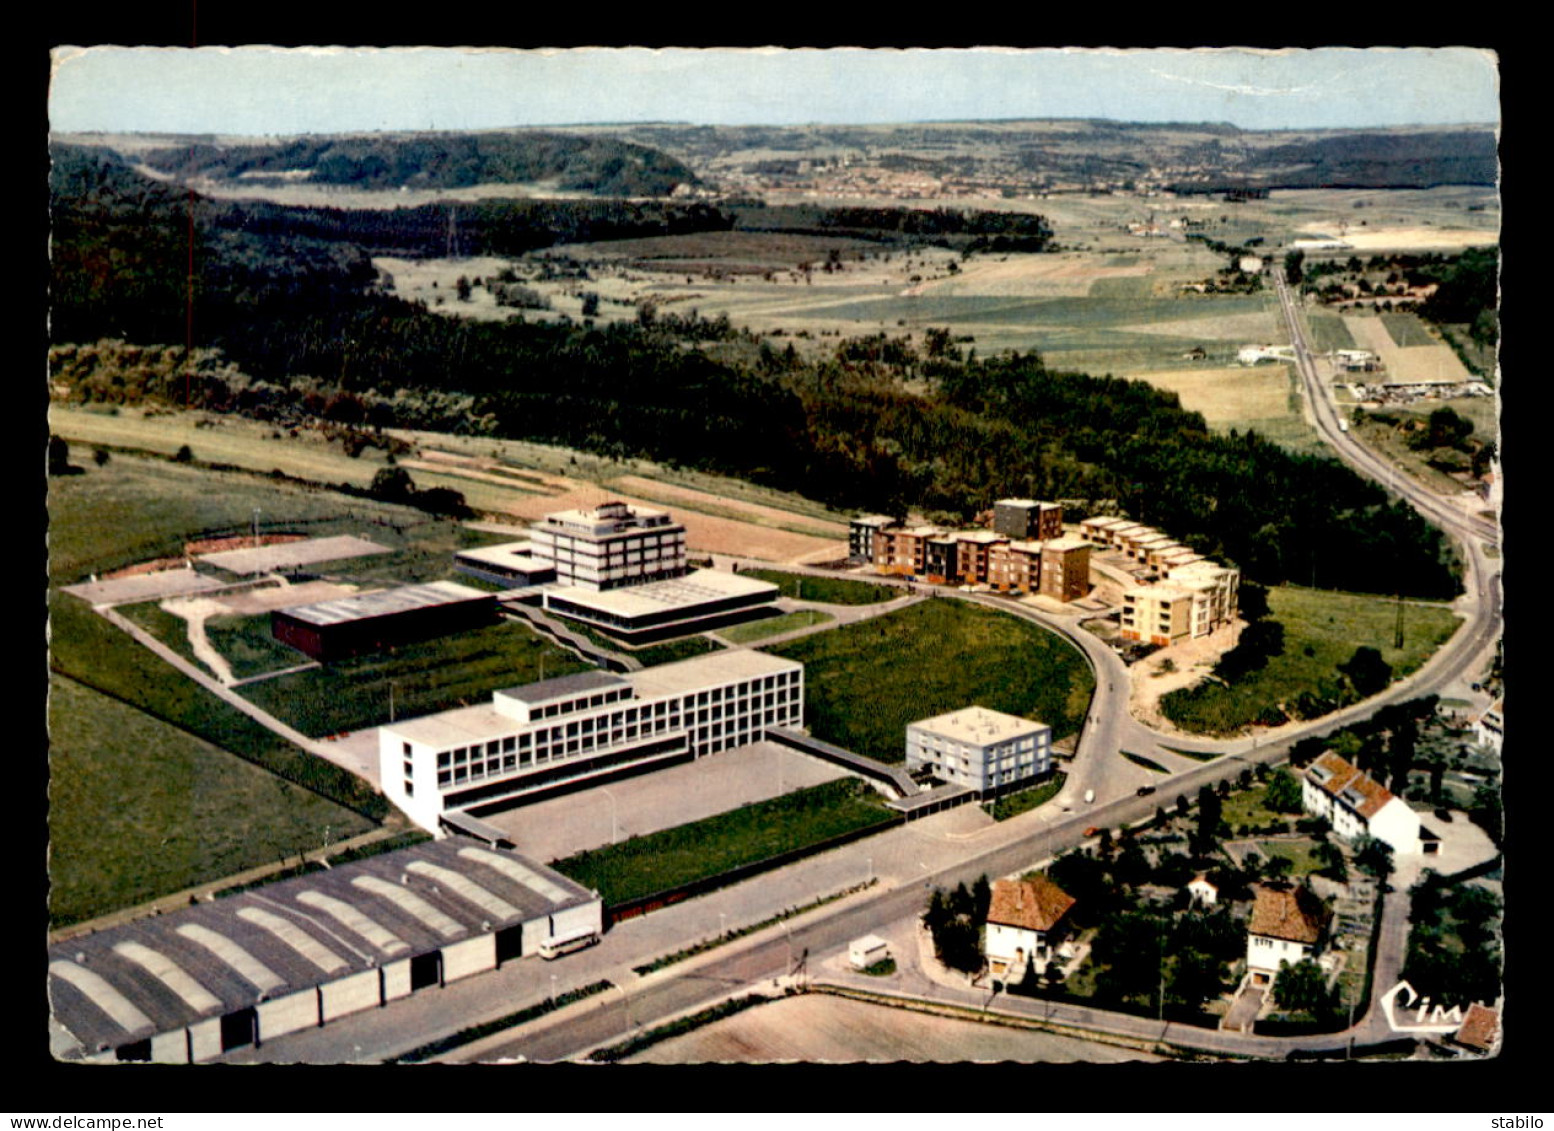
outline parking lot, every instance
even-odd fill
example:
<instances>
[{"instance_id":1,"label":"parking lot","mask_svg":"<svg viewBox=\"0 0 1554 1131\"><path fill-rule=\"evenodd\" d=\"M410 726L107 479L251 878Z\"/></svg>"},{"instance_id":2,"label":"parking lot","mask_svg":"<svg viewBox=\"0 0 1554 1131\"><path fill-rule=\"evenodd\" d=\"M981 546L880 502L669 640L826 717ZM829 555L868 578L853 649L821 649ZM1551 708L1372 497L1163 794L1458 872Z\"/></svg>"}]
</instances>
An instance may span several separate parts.
<instances>
[{"instance_id":1,"label":"parking lot","mask_svg":"<svg viewBox=\"0 0 1554 1131\"><path fill-rule=\"evenodd\" d=\"M522 853L540 861L552 861L589 849L693 821L846 775L839 768L772 743L762 742L587 790L485 816L481 819L506 832Z\"/></svg>"}]
</instances>

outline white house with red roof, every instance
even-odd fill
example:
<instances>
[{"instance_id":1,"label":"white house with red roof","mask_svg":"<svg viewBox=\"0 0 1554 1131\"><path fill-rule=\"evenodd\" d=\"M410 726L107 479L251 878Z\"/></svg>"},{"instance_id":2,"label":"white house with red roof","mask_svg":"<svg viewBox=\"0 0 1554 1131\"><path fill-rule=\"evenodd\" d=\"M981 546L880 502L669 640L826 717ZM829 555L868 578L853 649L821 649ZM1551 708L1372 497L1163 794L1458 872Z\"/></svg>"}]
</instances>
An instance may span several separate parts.
<instances>
[{"instance_id":1,"label":"white house with red roof","mask_svg":"<svg viewBox=\"0 0 1554 1131\"><path fill-rule=\"evenodd\" d=\"M1325 905L1307 888L1297 885L1258 885L1253 885L1254 905L1248 924L1247 967L1254 983L1266 985L1284 962L1294 965L1307 958L1315 959L1321 954L1326 938L1329 913Z\"/></svg>"},{"instance_id":2,"label":"white house with red roof","mask_svg":"<svg viewBox=\"0 0 1554 1131\"><path fill-rule=\"evenodd\" d=\"M1351 840L1367 836L1386 843L1396 855L1417 855L1423 852L1420 819L1406 803L1330 750L1307 767L1302 782L1303 805L1306 811L1327 819L1336 835Z\"/></svg>"},{"instance_id":3,"label":"white house with red roof","mask_svg":"<svg viewBox=\"0 0 1554 1131\"><path fill-rule=\"evenodd\" d=\"M1065 933L1065 917L1076 901L1050 880L1040 876L1030 880L998 880L993 883L983 951L993 977L1023 978L1027 964L1048 962L1055 955Z\"/></svg>"}]
</instances>

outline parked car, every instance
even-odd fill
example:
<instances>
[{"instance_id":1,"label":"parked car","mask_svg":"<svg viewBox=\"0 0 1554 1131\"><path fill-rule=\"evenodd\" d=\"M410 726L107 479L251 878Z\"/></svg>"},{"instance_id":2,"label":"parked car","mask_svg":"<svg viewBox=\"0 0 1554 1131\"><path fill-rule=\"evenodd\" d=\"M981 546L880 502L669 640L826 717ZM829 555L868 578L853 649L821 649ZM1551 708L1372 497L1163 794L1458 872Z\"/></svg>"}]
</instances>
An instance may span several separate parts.
<instances>
[{"instance_id":1,"label":"parked car","mask_svg":"<svg viewBox=\"0 0 1554 1131\"><path fill-rule=\"evenodd\" d=\"M1150 786L1142 786L1136 792L1136 796L1143 797L1150 795L1156 792L1156 787Z\"/></svg>"}]
</instances>

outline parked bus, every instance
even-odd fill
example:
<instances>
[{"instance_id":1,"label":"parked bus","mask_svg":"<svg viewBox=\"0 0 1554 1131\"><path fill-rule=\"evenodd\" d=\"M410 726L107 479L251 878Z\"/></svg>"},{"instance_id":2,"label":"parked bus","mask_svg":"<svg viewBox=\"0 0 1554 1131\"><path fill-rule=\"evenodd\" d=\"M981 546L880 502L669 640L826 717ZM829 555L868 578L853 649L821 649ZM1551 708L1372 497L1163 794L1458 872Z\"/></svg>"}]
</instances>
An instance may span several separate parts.
<instances>
[{"instance_id":1,"label":"parked bus","mask_svg":"<svg viewBox=\"0 0 1554 1131\"><path fill-rule=\"evenodd\" d=\"M544 960L552 960L596 944L600 941L598 932L590 928L569 935L552 937L539 945L538 952Z\"/></svg>"}]
</instances>

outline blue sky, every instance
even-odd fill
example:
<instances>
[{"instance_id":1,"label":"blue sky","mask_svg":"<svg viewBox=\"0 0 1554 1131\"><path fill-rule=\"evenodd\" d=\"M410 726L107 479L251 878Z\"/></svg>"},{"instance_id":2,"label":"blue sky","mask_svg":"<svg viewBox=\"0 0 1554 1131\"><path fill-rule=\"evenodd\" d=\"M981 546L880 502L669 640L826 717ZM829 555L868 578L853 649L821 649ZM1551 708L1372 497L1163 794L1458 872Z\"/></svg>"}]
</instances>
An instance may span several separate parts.
<instances>
[{"instance_id":1,"label":"blue sky","mask_svg":"<svg viewBox=\"0 0 1554 1131\"><path fill-rule=\"evenodd\" d=\"M1138 121L1227 122L1249 129L1341 127L1499 122L1497 61L1489 52L1470 48L1257 50L751 49L571 49L548 52L488 49L158 48L56 48L48 106L52 129L63 131L213 132L252 135L347 131L483 128L658 120L713 124L857 123L971 119L1088 117Z\"/></svg>"}]
</instances>

